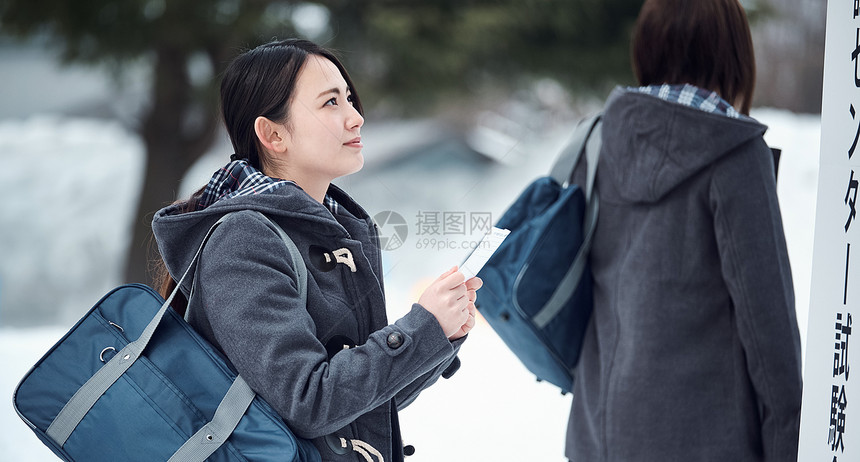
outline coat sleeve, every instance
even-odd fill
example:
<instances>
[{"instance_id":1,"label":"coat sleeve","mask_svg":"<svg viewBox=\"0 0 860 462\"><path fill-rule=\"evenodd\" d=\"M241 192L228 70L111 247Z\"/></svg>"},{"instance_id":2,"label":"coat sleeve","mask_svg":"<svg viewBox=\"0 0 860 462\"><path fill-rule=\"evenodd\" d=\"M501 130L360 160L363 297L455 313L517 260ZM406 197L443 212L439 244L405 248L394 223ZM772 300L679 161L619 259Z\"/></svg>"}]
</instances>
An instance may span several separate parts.
<instances>
[{"instance_id":1,"label":"coat sleeve","mask_svg":"<svg viewBox=\"0 0 860 462\"><path fill-rule=\"evenodd\" d=\"M198 292L216 341L239 372L254 390L275 408L297 435L310 439L330 434L395 397L397 393L453 356L454 348L431 313L418 305L399 320L371 334L364 344L338 353L330 359L323 344L316 338L315 325L305 306L300 302L294 269L290 265L287 250L277 234L257 217L237 213L214 231L200 258ZM386 339L397 331L404 340L398 348L390 347Z\"/></svg>"},{"instance_id":2,"label":"coat sleeve","mask_svg":"<svg viewBox=\"0 0 860 462\"><path fill-rule=\"evenodd\" d=\"M459 369L460 361L456 355L460 348L466 337L451 342L455 349L454 355L450 358L442 363L432 370L418 378L403 389L395 396L395 403L398 410L402 410L414 401L422 391L432 385L441 377L449 378Z\"/></svg>"},{"instance_id":3,"label":"coat sleeve","mask_svg":"<svg viewBox=\"0 0 860 462\"><path fill-rule=\"evenodd\" d=\"M714 215L714 224L722 271L735 309L738 334L746 355L748 372L758 400L765 461L795 460L797 453L802 382L800 342L791 273L778 201L772 156L761 138L754 141L753 149L743 149L727 156L713 166L710 200Z\"/></svg>"}]
</instances>

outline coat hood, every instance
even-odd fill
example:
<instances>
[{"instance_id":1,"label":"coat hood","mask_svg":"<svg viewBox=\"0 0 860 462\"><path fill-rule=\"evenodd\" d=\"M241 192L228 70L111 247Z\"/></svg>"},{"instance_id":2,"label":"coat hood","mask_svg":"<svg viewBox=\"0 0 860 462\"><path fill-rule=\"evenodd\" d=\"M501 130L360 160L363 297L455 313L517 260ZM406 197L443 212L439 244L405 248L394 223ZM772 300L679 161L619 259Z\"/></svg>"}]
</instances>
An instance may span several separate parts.
<instances>
[{"instance_id":1,"label":"coat hood","mask_svg":"<svg viewBox=\"0 0 860 462\"><path fill-rule=\"evenodd\" d=\"M316 201L295 183L285 181L282 187L259 194L243 195L222 199L202 210L184 212L182 204L174 204L158 211L153 218L152 227L160 253L171 274L178 278L189 264L208 230L216 221L229 212L256 209L292 233L311 233L320 238L338 240L355 238L354 234L366 235L368 228L373 226L371 217L349 195L336 186L330 185L326 199L334 203L331 208Z\"/></svg>"},{"instance_id":2,"label":"coat hood","mask_svg":"<svg viewBox=\"0 0 860 462\"><path fill-rule=\"evenodd\" d=\"M610 95L603 115L602 147L597 179L603 199L633 203L651 203L657 201L680 184L704 168L746 143L760 139L767 127L748 117L734 118L663 100L657 97L618 88ZM600 172L613 172L609 176Z\"/></svg>"}]
</instances>

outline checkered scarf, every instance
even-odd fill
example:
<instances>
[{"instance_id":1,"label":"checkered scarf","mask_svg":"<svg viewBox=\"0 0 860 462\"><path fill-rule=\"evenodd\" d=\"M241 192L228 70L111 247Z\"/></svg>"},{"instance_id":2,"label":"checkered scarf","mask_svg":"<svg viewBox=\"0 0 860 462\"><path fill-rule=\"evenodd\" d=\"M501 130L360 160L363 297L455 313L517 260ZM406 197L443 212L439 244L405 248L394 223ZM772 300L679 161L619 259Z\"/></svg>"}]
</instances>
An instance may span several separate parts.
<instances>
[{"instance_id":1,"label":"checkered scarf","mask_svg":"<svg viewBox=\"0 0 860 462\"><path fill-rule=\"evenodd\" d=\"M738 112L734 107L718 95L716 92L705 90L689 84L675 85L664 84L636 88L632 87L628 87L628 91L642 93L657 97L666 101L680 104L691 107L696 108L709 113L716 113L732 118L738 119L747 117Z\"/></svg>"},{"instance_id":2,"label":"checkered scarf","mask_svg":"<svg viewBox=\"0 0 860 462\"><path fill-rule=\"evenodd\" d=\"M197 210L203 210L218 201L236 197L269 193L286 185L295 184L293 181L276 179L267 176L244 160L234 160L217 171L212 177L206 186L197 203ZM337 211L337 202L327 195L323 203L334 215Z\"/></svg>"}]
</instances>

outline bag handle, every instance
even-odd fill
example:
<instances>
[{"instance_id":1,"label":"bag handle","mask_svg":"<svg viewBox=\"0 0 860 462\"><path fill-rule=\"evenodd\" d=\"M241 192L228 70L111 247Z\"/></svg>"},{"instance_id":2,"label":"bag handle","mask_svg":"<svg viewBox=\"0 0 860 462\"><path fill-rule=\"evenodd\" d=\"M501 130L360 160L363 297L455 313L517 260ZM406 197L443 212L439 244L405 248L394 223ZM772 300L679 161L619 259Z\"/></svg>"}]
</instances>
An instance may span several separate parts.
<instances>
[{"instance_id":1,"label":"bag handle","mask_svg":"<svg viewBox=\"0 0 860 462\"><path fill-rule=\"evenodd\" d=\"M203 426L182 445L171 457L167 462L175 462L204 461L222 445L231 435L253 400L256 394L241 376L237 376L217 408L212 420Z\"/></svg>"},{"instance_id":2,"label":"bag handle","mask_svg":"<svg viewBox=\"0 0 860 462\"><path fill-rule=\"evenodd\" d=\"M45 433L62 448L71 434L95 403L120 376L140 357L186 277L195 271L198 260L204 246L216 228L236 211L223 216L210 227L188 267L167 299L137 339L129 343L82 385L64 406L49 426ZM177 452L171 460L190 460L186 457L201 457L198 459L189 459L203 461L216 450L230 435L256 395L241 377L237 376L216 410L213 419L191 437ZM296 246L286 233L263 214L257 212L275 229L286 245L298 274L298 287L301 300L306 304L307 288L307 269Z\"/></svg>"}]
</instances>

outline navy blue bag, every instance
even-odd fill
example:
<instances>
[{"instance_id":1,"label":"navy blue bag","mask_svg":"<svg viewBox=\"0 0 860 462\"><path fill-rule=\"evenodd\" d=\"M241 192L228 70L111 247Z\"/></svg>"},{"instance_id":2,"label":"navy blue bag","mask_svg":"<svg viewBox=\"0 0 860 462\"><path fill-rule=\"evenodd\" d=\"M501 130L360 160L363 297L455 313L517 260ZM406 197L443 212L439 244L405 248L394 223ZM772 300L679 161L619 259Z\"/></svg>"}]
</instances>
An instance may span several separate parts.
<instances>
[{"instance_id":1,"label":"navy blue bag","mask_svg":"<svg viewBox=\"0 0 860 462\"><path fill-rule=\"evenodd\" d=\"M120 286L107 294L55 345L30 370L15 390L13 404L18 414L53 452L65 461L107 462L130 461L320 461L320 455L311 442L295 437L273 408L251 390L225 357L190 327L169 305L186 276L192 273L203 246L220 221L210 229L191 263L167 301L151 288L138 284ZM306 285L306 269L295 246L277 225L271 224L284 239L296 263L302 291Z\"/></svg>"},{"instance_id":2,"label":"navy blue bag","mask_svg":"<svg viewBox=\"0 0 860 462\"><path fill-rule=\"evenodd\" d=\"M533 181L499 219L496 227L511 230L509 235L477 275L484 281L476 307L506 345L536 377L560 387L563 394L573 389L573 370L577 364L584 334L592 312L592 282L588 256L596 223L599 204L597 193L593 189L600 148L600 113L578 125L571 141L558 158L550 175ZM572 172L584 151L587 158L587 179L585 188L569 183Z\"/></svg>"}]
</instances>

